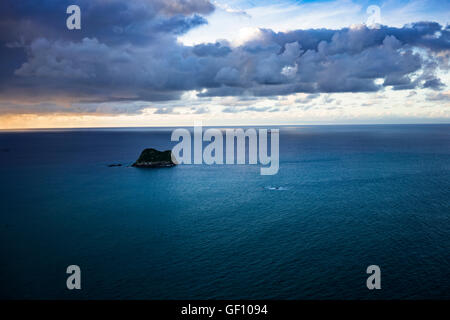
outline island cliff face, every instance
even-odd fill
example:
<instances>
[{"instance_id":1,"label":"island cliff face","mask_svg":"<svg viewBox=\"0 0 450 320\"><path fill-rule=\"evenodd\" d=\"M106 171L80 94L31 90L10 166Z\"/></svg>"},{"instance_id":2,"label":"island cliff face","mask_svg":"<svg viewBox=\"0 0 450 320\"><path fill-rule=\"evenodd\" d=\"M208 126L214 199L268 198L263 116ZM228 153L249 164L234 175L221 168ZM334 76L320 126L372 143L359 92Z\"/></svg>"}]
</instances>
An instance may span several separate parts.
<instances>
[{"instance_id":1,"label":"island cliff face","mask_svg":"<svg viewBox=\"0 0 450 320\"><path fill-rule=\"evenodd\" d=\"M152 148L144 149L136 162L131 166L141 168L152 168L167 167L171 167L176 165L171 158L171 150L163 151L159 151Z\"/></svg>"}]
</instances>

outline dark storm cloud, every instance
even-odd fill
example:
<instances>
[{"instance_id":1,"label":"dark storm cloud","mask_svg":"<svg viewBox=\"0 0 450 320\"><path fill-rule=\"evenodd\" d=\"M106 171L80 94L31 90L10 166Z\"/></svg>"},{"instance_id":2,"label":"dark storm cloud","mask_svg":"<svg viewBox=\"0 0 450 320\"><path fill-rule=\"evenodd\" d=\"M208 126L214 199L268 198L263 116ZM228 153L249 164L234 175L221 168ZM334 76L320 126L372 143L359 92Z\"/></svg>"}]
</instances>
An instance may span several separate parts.
<instances>
[{"instance_id":1,"label":"dark storm cloud","mask_svg":"<svg viewBox=\"0 0 450 320\"><path fill-rule=\"evenodd\" d=\"M443 88L445 85L440 81L442 80L438 79L434 78L436 79L427 80L423 85L423 88L430 88L438 90Z\"/></svg>"},{"instance_id":2,"label":"dark storm cloud","mask_svg":"<svg viewBox=\"0 0 450 320\"><path fill-rule=\"evenodd\" d=\"M321 29L284 32L261 29L259 36L237 47L232 47L224 41L187 47L176 41L176 36L207 22L205 17L215 9L208 0L137 0L125 2L117 0L43 1L19 1L7 0L0 3L0 57L2 57L0 75L0 101L57 101L62 99L74 103L177 100L186 90L198 90L200 97L238 96L243 97L268 97L295 93L374 92L389 86L396 90L427 88L440 91L444 85L436 75L438 69L449 69L450 29L433 22L418 22L399 28L383 26L373 29L363 26L338 30ZM82 14L82 30L70 31L65 27L66 6L75 3L80 5ZM11 105L0 104L0 113L11 112ZM90 108L80 108L79 112L90 112ZM120 113L120 109L111 109L110 113ZM52 113L54 106L47 109L41 106L45 110ZM139 112L139 107L131 112Z\"/></svg>"},{"instance_id":3,"label":"dark storm cloud","mask_svg":"<svg viewBox=\"0 0 450 320\"><path fill-rule=\"evenodd\" d=\"M156 39L162 34L182 34L197 26L208 22L201 16L213 12L214 6L207 0L132 0L128 1L118 0L51 0L47 1L25 0L18 1L14 0L2 0L0 4L0 40L7 41L29 41L39 37L44 37L48 39L59 39L80 40L86 37L100 39L104 43L123 43L144 44ZM66 29L66 8L73 4L80 5L82 17L82 29L75 32Z\"/></svg>"},{"instance_id":4,"label":"dark storm cloud","mask_svg":"<svg viewBox=\"0 0 450 320\"><path fill-rule=\"evenodd\" d=\"M305 104L303 103L308 103L317 98L320 97L320 94L316 93L314 94L310 94L308 95L304 98L300 99L296 99L295 101L296 103L300 103Z\"/></svg>"}]
</instances>

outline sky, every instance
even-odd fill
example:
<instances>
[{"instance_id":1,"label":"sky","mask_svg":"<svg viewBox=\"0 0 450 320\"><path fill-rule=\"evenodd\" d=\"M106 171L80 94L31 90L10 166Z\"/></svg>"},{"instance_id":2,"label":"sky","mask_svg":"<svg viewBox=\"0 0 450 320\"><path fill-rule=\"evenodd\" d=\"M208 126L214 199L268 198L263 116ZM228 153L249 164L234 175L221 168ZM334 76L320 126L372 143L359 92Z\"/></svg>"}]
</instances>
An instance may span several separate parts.
<instances>
[{"instance_id":1,"label":"sky","mask_svg":"<svg viewBox=\"0 0 450 320\"><path fill-rule=\"evenodd\" d=\"M450 123L450 1L422 0L326 0L319 1L267 0L77 0L2 0L0 4L0 129L86 127L190 126L199 121L210 126L244 125L342 124L387 123ZM77 4L81 11L81 30L69 30L66 25L67 6Z\"/></svg>"}]
</instances>

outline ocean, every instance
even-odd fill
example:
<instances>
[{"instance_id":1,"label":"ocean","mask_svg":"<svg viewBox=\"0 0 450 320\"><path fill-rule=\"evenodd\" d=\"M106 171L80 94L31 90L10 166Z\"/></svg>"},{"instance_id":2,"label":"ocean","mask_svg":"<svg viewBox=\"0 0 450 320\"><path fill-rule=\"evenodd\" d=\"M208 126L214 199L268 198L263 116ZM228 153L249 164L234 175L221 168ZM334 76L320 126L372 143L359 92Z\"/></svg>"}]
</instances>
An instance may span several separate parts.
<instances>
[{"instance_id":1,"label":"ocean","mask_svg":"<svg viewBox=\"0 0 450 320\"><path fill-rule=\"evenodd\" d=\"M426 125L280 126L280 167L277 175L260 176L260 165L180 165L172 168L144 169L129 167L144 148L171 149L175 143L170 141L171 128L72 129L0 131L0 262L0 298L7 299L430 299L450 299L450 125ZM66 267L77 264L81 268L82 290L66 290ZM366 267L377 264L381 270L381 290L368 290ZM120 162L122 167L107 167Z\"/></svg>"}]
</instances>

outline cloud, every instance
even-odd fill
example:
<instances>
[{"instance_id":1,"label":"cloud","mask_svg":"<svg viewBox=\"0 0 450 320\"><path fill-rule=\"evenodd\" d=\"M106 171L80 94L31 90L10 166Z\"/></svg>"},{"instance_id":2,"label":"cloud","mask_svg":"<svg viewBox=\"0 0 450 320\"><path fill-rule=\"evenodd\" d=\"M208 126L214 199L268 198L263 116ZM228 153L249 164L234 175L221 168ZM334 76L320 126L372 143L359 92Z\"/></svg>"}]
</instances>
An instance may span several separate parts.
<instances>
[{"instance_id":1,"label":"cloud","mask_svg":"<svg viewBox=\"0 0 450 320\"><path fill-rule=\"evenodd\" d=\"M201 107L197 108L190 108L194 111L193 114L205 114L210 112L209 108L207 107Z\"/></svg>"},{"instance_id":2,"label":"cloud","mask_svg":"<svg viewBox=\"0 0 450 320\"><path fill-rule=\"evenodd\" d=\"M439 90L445 87L444 83L439 79L435 78L428 80L423 84L423 88L428 88L432 89Z\"/></svg>"},{"instance_id":3,"label":"cloud","mask_svg":"<svg viewBox=\"0 0 450 320\"><path fill-rule=\"evenodd\" d=\"M229 46L216 42L217 43L211 44L213 43L195 45L193 48L193 53L200 57L210 56L217 57L222 57L227 55L232 51Z\"/></svg>"},{"instance_id":4,"label":"cloud","mask_svg":"<svg viewBox=\"0 0 450 320\"><path fill-rule=\"evenodd\" d=\"M171 114L179 114L179 112L174 111L174 108L168 107L162 107L164 108L159 108L154 111L153 113L156 114L166 114L164 115Z\"/></svg>"},{"instance_id":5,"label":"cloud","mask_svg":"<svg viewBox=\"0 0 450 320\"><path fill-rule=\"evenodd\" d=\"M0 6L0 57L7 57L6 67L0 70L0 103L20 99L28 103L36 99L53 103L63 98L72 106L85 105L79 112L89 111L88 104L131 101L151 102L177 100L186 92L197 92L197 97L267 97L303 93L312 94L299 103L308 103L320 93L359 92L376 92L391 88L395 90L424 89L442 90L445 83L437 76L439 70L449 69L450 29L434 22L420 22L398 27L381 26L372 29L362 25L338 30L326 29L313 29L278 32L268 29L260 29L239 46L232 46L225 41L188 46L178 43L176 36L207 22L206 18L214 9L214 5L206 0L103 1L97 0L79 1L82 12L82 30L73 33L65 28L65 15L61 15L69 1L47 1L38 5L35 1L25 0L19 5L16 1L6 0ZM120 113L122 109L105 108L103 112ZM172 113L174 109L162 108L154 113ZM122 112L141 112L137 106L134 111ZM36 103L36 108L46 108Z\"/></svg>"},{"instance_id":6,"label":"cloud","mask_svg":"<svg viewBox=\"0 0 450 320\"><path fill-rule=\"evenodd\" d=\"M230 14L238 16L242 16L247 18L251 18L251 17L246 11L232 7L229 5L225 3L220 3L216 1L214 1L214 5L218 8Z\"/></svg>"},{"instance_id":7,"label":"cloud","mask_svg":"<svg viewBox=\"0 0 450 320\"><path fill-rule=\"evenodd\" d=\"M446 102L450 102L450 93L446 92L442 93L438 93L432 94L427 95L426 101L437 101Z\"/></svg>"}]
</instances>

